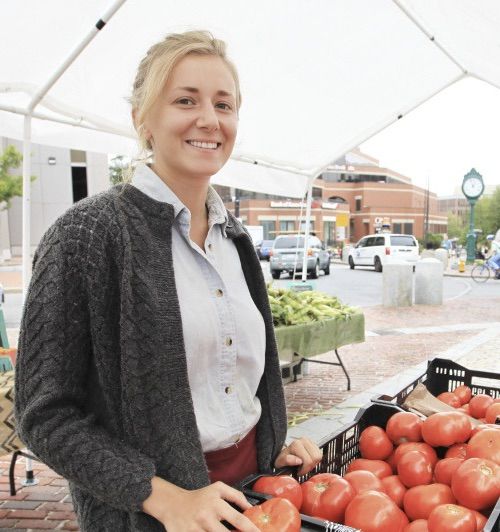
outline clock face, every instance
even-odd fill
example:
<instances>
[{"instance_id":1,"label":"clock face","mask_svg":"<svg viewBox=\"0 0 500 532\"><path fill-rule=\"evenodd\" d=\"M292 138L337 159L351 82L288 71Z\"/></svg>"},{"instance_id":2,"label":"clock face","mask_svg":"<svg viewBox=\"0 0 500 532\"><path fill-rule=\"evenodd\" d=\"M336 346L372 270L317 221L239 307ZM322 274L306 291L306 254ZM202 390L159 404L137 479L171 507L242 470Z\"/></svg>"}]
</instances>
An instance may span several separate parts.
<instances>
[{"instance_id":1,"label":"clock face","mask_svg":"<svg viewBox=\"0 0 500 532\"><path fill-rule=\"evenodd\" d=\"M463 191L465 195L472 198L480 196L483 190L483 185L482 180L476 177L472 177L468 179L463 183Z\"/></svg>"}]
</instances>

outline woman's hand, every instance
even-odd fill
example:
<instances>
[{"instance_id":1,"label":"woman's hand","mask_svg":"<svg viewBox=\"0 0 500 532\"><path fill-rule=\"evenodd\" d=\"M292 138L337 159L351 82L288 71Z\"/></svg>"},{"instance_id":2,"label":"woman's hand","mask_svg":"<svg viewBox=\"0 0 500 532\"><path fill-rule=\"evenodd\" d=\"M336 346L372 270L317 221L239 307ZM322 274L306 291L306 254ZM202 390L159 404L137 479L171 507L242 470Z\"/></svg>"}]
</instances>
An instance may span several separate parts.
<instances>
[{"instance_id":1,"label":"woman's hand","mask_svg":"<svg viewBox=\"0 0 500 532\"><path fill-rule=\"evenodd\" d=\"M298 471L298 475L304 475L313 469L322 459L322 452L314 442L307 438L303 437L294 441L282 450L276 459L274 465L276 468L280 468L288 466L301 466Z\"/></svg>"},{"instance_id":2,"label":"woman's hand","mask_svg":"<svg viewBox=\"0 0 500 532\"><path fill-rule=\"evenodd\" d=\"M220 523L225 520L241 532L259 532L259 530L250 520L237 510L230 506L229 502L234 503L243 510L252 507L241 492L221 482L217 482L206 487L191 491L180 488L158 477L153 477L152 482L153 493L143 502L143 510L158 520L170 532L227 532L227 528Z\"/></svg>"}]
</instances>

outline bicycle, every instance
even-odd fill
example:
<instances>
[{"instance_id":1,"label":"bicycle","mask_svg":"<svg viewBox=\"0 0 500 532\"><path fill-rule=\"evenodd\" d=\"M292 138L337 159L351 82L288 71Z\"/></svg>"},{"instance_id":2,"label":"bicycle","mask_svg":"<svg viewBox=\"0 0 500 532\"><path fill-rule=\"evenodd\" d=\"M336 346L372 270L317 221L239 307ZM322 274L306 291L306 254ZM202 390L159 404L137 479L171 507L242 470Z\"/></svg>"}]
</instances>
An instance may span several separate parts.
<instances>
[{"instance_id":1,"label":"bicycle","mask_svg":"<svg viewBox=\"0 0 500 532\"><path fill-rule=\"evenodd\" d=\"M498 270L494 270L492 266L490 265L488 259L483 261L477 261L473 267L471 271L471 278L477 283L483 283L487 281L490 277L498 279L500 278Z\"/></svg>"}]
</instances>

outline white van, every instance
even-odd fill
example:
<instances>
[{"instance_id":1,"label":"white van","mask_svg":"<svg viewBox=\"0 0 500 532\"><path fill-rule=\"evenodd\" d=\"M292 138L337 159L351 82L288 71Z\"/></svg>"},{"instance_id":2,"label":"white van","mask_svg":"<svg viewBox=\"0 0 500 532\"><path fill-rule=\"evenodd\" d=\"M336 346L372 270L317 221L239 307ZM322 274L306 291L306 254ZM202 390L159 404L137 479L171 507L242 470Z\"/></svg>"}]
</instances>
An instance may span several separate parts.
<instances>
[{"instance_id":1,"label":"white van","mask_svg":"<svg viewBox=\"0 0 500 532\"><path fill-rule=\"evenodd\" d=\"M372 266L378 272L382 271L384 264L396 260L403 260L409 262L414 266L419 259L419 248L418 243L415 237L411 235L383 233L366 236L359 240L355 247L350 250L348 257L349 266L352 270L357 266Z\"/></svg>"}]
</instances>

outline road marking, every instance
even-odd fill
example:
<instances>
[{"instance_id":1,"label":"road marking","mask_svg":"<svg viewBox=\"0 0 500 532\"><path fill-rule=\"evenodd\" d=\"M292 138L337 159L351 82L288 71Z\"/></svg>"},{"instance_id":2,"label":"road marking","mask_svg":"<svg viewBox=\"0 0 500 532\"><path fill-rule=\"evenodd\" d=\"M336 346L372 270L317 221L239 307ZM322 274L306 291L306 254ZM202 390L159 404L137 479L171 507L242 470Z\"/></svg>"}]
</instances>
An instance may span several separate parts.
<instances>
[{"instance_id":1,"label":"road marking","mask_svg":"<svg viewBox=\"0 0 500 532\"><path fill-rule=\"evenodd\" d=\"M457 299L464 296L465 295L472 290L472 286L471 286L470 282L466 281L467 280L460 279L459 282L463 283L466 287L462 292L452 297L444 299L446 300L444 301L449 301Z\"/></svg>"}]
</instances>

